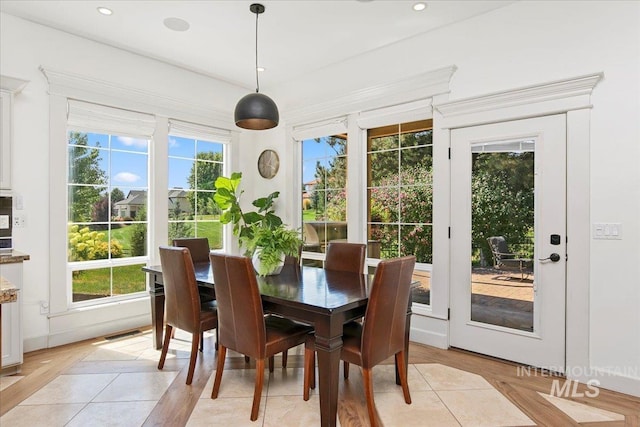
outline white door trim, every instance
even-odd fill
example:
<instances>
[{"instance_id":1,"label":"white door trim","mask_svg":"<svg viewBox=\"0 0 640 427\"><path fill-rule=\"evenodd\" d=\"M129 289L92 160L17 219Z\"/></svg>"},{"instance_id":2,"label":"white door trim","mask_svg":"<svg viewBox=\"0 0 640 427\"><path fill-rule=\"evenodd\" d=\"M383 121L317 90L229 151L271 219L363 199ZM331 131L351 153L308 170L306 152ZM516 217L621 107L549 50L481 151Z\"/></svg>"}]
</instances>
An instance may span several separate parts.
<instances>
[{"instance_id":1,"label":"white door trim","mask_svg":"<svg viewBox=\"0 0 640 427\"><path fill-rule=\"evenodd\" d=\"M450 129L454 128L561 113L567 113L567 156L570 160L567 165L567 198L572 201L567 206L567 249L571 259L567 264L567 299L573 302L566 307L566 362L568 378L586 382L590 378L586 368L590 367L589 354L589 315L590 205L590 182L589 159L591 94L595 86L604 76L603 72L524 87L476 97L434 104L434 141L436 133L441 137L435 145L451 147ZM438 249L438 256L434 258L432 282L450 291L449 275L450 255L443 244ZM438 207L442 219L447 214L450 219L450 205ZM446 184L444 178L438 185ZM434 249L437 242L434 235ZM571 369L577 367L584 369Z\"/></svg>"}]
</instances>

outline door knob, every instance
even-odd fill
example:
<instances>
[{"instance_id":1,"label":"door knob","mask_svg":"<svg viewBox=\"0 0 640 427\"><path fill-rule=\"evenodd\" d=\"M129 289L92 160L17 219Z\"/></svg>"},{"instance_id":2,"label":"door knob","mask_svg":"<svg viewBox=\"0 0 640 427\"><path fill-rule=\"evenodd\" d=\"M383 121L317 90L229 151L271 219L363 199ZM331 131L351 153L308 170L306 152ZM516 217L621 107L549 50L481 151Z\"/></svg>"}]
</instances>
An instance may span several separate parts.
<instances>
[{"instance_id":1,"label":"door knob","mask_svg":"<svg viewBox=\"0 0 640 427\"><path fill-rule=\"evenodd\" d=\"M539 261L544 261L549 260L553 262L558 262L560 259L561 258L559 254L555 253L551 253L549 257L545 258L539 259Z\"/></svg>"}]
</instances>

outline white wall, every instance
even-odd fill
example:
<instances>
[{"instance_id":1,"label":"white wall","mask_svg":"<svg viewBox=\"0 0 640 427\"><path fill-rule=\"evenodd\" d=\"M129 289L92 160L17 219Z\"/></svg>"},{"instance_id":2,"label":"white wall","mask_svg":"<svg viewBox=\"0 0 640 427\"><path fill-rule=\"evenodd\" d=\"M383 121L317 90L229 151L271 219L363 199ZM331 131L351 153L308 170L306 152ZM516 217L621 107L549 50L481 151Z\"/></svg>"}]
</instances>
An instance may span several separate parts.
<instances>
[{"instance_id":1,"label":"white wall","mask_svg":"<svg viewBox=\"0 0 640 427\"><path fill-rule=\"evenodd\" d=\"M584 370L601 370L609 387L640 393L640 33L640 3L633 1L621 2L577 1L529 2L524 1L486 14L379 50L309 74L280 88L272 94L280 103L284 111L295 113L297 108L329 100L359 88L374 86L454 64L458 67L451 83L450 101L459 99L603 71L604 77L592 94L590 157L591 161L590 222L622 222L623 240L591 240L590 271L590 289L589 324L583 326L589 335L589 366L575 367ZM305 105L295 104L303 98ZM449 286L435 283L431 286Z\"/></svg>"},{"instance_id":2,"label":"white wall","mask_svg":"<svg viewBox=\"0 0 640 427\"><path fill-rule=\"evenodd\" d=\"M279 188L282 198L296 191L288 169L292 167L290 140L286 138L286 115L300 107L329 100L358 89L386 83L454 64L458 67L451 83L451 100L603 71L605 77L594 90L590 144L591 166L590 222L619 222L623 224L623 239L613 241L591 240L590 289L589 325L583 325L589 336L589 368L598 368L640 388L640 216L640 3L606 1L530 2L524 1L308 74L269 93L280 105L284 123L274 130L263 133L247 132L242 135L233 152L241 156L235 160L234 169L255 177L243 183L248 200ZM47 335L48 327L46 317L39 314L39 301L48 299L48 165L48 104L45 80L37 69L41 64L180 98L194 99L197 103L230 111L244 91L176 68L41 27L3 14L0 29L2 74L32 81L16 100L13 183L15 191L23 196L28 228L15 229L15 246L32 255L25 265L25 338ZM281 154L281 174L268 182L255 174L257 157L263 148L276 148ZM292 224L291 212L286 211L285 220Z\"/></svg>"},{"instance_id":3,"label":"white wall","mask_svg":"<svg viewBox=\"0 0 640 427\"><path fill-rule=\"evenodd\" d=\"M63 283L50 283L49 243L50 226L49 197L49 162L50 152L49 129L49 101L47 80L38 67L42 66L156 94L162 99L190 103L199 107L203 111L227 111L229 116L228 125L232 127L231 112L235 103L245 90L172 66L41 26L4 14L0 14L0 61L2 74L30 81L14 101L14 136L12 156L13 193L23 197L24 210L20 213L27 218L27 227L14 229L14 248L31 255L31 260L24 263L24 289L23 293L25 350L47 346L50 327L66 337L74 337L73 326L58 318L49 322L46 315L40 315L40 301L50 301L50 284L55 289L63 289ZM67 174L63 166L57 173ZM66 278L60 277L53 280L63 282ZM102 317L98 313L93 319ZM113 323L110 328L119 327ZM108 315L103 323L108 323Z\"/></svg>"}]
</instances>

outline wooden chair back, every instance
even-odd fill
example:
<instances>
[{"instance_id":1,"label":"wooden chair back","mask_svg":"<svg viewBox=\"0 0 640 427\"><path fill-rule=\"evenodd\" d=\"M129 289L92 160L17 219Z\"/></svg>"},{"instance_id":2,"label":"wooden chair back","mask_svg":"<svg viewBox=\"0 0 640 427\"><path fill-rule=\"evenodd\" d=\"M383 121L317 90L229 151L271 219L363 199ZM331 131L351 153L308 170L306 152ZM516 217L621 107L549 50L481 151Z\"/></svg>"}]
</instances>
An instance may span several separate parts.
<instances>
[{"instance_id":1,"label":"wooden chair back","mask_svg":"<svg viewBox=\"0 0 640 427\"><path fill-rule=\"evenodd\" d=\"M204 237L200 237L198 238L181 238L173 239L173 246L180 247L184 247L189 248L191 255L193 263L209 263L210 259L209 258L210 248L208 238Z\"/></svg>"},{"instance_id":2,"label":"wooden chair back","mask_svg":"<svg viewBox=\"0 0 640 427\"><path fill-rule=\"evenodd\" d=\"M218 305L219 344L225 347L253 358L260 359L265 358L265 347L266 337L264 315L261 298L256 279L256 275L250 258L237 256L211 253L210 256Z\"/></svg>"},{"instance_id":3,"label":"wooden chair back","mask_svg":"<svg viewBox=\"0 0 640 427\"><path fill-rule=\"evenodd\" d=\"M364 269L366 254L366 245L364 244L341 242L330 242L327 247L326 256L324 266L327 270L363 273Z\"/></svg>"}]
</instances>

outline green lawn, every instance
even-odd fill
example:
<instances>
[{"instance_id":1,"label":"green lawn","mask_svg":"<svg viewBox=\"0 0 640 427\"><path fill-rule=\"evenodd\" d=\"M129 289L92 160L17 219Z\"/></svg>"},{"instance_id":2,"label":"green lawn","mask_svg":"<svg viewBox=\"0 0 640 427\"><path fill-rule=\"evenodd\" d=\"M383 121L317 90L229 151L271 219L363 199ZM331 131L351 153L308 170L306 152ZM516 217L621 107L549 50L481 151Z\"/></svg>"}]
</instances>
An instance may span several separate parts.
<instances>
[{"instance_id":1,"label":"green lawn","mask_svg":"<svg viewBox=\"0 0 640 427\"><path fill-rule=\"evenodd\" d=\"M73 300L78 301L86 299L105 297L144 291L146 287L145 274L141 269L145 264L132 265L119 267L85 270L74 272L73 277ZM111 269L113 272L113 290L110 289L110 281Z\"/></svg>"},{"instance_id":2,"label":"green lawn","mask_svg":"<svg viewBox=\"0 0 640 427\"><path fill-rule=\"evenodd\" d=\"M315 221L316 219L316 211L313 209L309 209L307 210L303 210L303 222Z\"/></svg>"}]
</instances>

